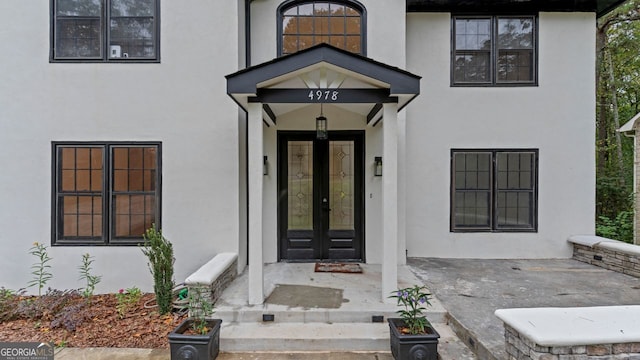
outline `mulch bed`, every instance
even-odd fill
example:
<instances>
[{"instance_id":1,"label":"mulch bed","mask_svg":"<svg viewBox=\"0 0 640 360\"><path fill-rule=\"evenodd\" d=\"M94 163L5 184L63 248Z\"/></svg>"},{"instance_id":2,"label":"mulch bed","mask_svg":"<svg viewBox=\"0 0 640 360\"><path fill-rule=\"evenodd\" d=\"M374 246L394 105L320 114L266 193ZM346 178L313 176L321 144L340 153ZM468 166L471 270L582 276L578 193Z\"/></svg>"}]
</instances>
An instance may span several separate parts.
<instances>
[{"instance_id":1,"label":"mulch bed","mask_svg":"<svg viewBox=\"0 0 640 360\"><path fill-rule=\"evenodd\" d=\"M114 294L94 295L90 304L85 307L87 317L77 325L75 331L71 331L62 326L51 328L51 316L45 313L40 319L23 319L0 322L0 341L15 342L53 342L56 346L71 347L106 347L129 348L168 348L168 342L167 335L187 316L177 314L159 315L156 308L147 308L143 305L147 302L153 303L154 294L144 294L141 300L127 311L125 316L121 318L116 310L117 300ZM85 301L83 297L78 297L72 301L79 302Z\"/></svg>"}]
</instances>

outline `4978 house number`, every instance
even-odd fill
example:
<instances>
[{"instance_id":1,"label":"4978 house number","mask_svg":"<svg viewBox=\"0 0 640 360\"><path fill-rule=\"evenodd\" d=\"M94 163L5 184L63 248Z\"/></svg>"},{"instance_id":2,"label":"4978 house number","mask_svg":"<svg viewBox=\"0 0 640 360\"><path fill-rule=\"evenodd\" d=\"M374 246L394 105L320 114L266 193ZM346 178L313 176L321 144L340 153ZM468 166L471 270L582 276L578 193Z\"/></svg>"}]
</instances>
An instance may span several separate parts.
<instances>
[{"instance_id":1,"label":"4978 house number","mask_svg":"<svg viewBox=\"0 0 640 360\"><path fill-rule=\"evenodd\" d=\"M339 91L335 90L311 90L308 95L308 98L312 101L337 101L339 97Z\"/></svg>"}]
</instances>

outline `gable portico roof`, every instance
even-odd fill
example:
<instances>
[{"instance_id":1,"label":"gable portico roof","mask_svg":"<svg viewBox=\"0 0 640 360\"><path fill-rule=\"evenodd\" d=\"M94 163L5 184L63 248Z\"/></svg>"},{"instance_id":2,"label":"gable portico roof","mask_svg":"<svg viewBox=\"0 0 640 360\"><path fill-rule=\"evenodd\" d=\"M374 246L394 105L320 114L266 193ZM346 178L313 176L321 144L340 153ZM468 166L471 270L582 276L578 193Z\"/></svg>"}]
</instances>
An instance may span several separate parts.
<instances>
[{"instance_id":1,"label":"gable portico roof","mask_svg":"<svg viewBox=\"0 0 640 360\"><path fill-rule=\"evenodd\" d=\"M227 94L245 109L249 102L258 101L266 103L272 102L287 103L301 103L299 91L326 89L339 90L346 95L340 101L356 104L369 103L371 112L379 113L380 104L389 101L397 101L401 109L420 93L420 77L402 69L322 43L310 48L235 72L226 76L227 82ZM319 69L354 79L365 85L361 88L340 85L336 88L329 85L302 86L298 85L294 89L275 86L296 78L301 78ZM379 117L369 112L369 120Z\"/></svg>"}]
</instances>

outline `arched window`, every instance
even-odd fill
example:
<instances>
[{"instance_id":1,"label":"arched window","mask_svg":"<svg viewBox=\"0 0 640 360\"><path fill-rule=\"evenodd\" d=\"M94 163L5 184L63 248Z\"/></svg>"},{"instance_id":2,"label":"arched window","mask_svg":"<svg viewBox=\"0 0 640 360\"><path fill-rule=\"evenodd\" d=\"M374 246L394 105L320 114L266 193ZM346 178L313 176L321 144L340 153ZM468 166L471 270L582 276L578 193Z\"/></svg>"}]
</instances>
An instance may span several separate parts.
<instances>
[{"instance_id":1,"label":"arched window","mask_svg":"<svg viewBox=\"0 0 640 360\"><path fill-rule=\"evenodd\" d=\"M358 54L366 55L365 46L365 11L363 6L354 1L300 1L292 0L284 3L279 7L278 44L278 55L284 55L294 53L320 43L327 43L336 47Z\"/></svg>"}]
</instances>

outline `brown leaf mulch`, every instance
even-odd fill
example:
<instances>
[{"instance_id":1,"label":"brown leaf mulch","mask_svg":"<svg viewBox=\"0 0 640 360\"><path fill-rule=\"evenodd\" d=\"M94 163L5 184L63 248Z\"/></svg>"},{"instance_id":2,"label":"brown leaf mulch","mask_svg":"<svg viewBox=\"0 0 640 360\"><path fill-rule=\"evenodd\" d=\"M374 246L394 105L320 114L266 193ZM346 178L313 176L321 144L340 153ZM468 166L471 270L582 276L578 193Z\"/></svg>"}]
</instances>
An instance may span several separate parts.
<instances>
[{"instance_id":1,"label":"brown leaf mulch","mask_svg":"<svg viewBox=\"0 0 640 360\"><path fill-rule=\"evenodd\" d=\"M120 317L116 309L117 301L115 294L93 295L91 303L83 308L82 314L87 316L77 326L75 331L71 331L62 326L52 328L52 316L47 316L46 312L40 319L23 319L0 322L0 341L17 342L27 341L40 342L53 342L56 346L71 347L108 347L131 348L168 348L168 342L167 335L187 316L177 314L159 315L156 307L147 308L143 305L148 302L149 306L154 304L154 294L144 294L141 300L129 309L124 317ZM87 301L81 297L77 297L72 301L77 302Z\"/></svg>"}]
</instances>

